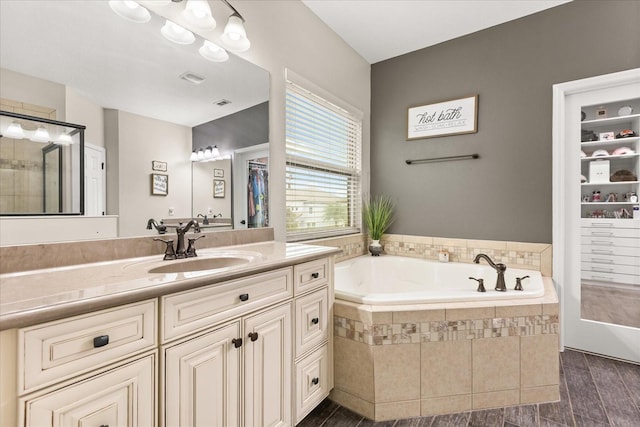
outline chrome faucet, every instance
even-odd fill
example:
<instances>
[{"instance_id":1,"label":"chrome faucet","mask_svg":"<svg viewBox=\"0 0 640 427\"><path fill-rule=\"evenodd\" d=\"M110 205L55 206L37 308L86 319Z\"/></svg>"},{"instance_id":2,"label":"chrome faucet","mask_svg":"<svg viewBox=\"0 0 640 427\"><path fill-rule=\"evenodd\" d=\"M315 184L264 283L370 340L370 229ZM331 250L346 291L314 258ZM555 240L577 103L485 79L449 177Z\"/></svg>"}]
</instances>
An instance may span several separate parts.
<instances>
[{"instance_id":1,"label":"chrome faucet","mask_svg":"<svg viewBox=\"0 0 640 427\"><path fill-rule=\"evenodd\" d=\"M496 291L506 292L507 288L506 287L504 276L504 273L508 267L504 264L500 263L494 263L488 255L481 253L474 258L474 263L479 263L481 259L485 259L490 266L496 270L497 274L497 280L495 288Z\"/></svg>"},{"instance_id":2,"label":"chrome faucet","mask_svg":"<svg viewBox=\"0 0 640 427\"><path fill-rule=\"evenodd\" d=\"M199 224L196 219L192 219L185 225L182 224L184 223L180 223L176 229L177 235L178 240L176 250L176 258L179 259L185 258L188 256L187 252L185 248L184 236L187 231L193 226L194 228L194 232L200 232Z\"/></svg>"},{"instance_id":3,"label":"chrome faucet","mask_svg":"<svg viewBox=\"0 0 640 427\"><path fill-rule=\"evenodd\" d=\"M165 234L167 229L167 228L162 222L162 220L159 225L153 218L152 218L148 220L146 229L151 230L153 226L154 227L155 227L159 234Z\"/></svg>"}]
</instances>

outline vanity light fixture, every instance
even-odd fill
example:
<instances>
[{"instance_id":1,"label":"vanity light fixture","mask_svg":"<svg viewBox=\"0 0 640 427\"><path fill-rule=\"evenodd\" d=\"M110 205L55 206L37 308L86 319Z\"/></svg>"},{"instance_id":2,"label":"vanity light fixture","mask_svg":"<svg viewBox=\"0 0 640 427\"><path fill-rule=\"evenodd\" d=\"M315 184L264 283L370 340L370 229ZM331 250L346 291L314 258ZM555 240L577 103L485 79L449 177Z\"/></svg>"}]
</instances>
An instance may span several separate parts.
<instances>
[{"instance_id":1,"label":"vanity light fixture","mask_svg":"<svg viewBox=\"0 0 640 427\"><path fill-rule=\"evenodd\" d=\"M206 59L215 62L224 62L228 60L229 56L227 52L222 48L215 44L207 40L205 40L199 50L200 55Z\"/></svg>"},{"instance_id":2,"label":"vanity light fixture","mask_svg":"<svg viewBox=\"0 0 640 427\"><path fill-rule=\"evenodd\" d=\"M72 138L69 134L62 132L54 142L59 145L70 145L73 143Z\"/></svg>"},{"instance_id":3,"label":"vanity light fixture","mask_svg":"<svg viewBox=\"0 0 640 427\"><path fill-rule=\"evenodd\" d=\"M208 146L204 149L201 148L197 150L193 150L190 156L190 161L195 162L206 162L220 160L231 157L225 156L221 156L221 155L217 146Z\"/></svg>"},{"instance_id":4,"label":"vanity light fixture","mask_svg":"<svg viewBox=\"0 0 640 427\"><path fill-rule=\"evenodd\" d=\"M50 141L50 136L48 131L45 127L41 126L39 127L38 127L33 135L30 139L35 142L46 143Z\"/></svg>"},{"instance_id":5,"label":"vanity light fixture","mask_svg":"<svg viewBox=\"0 0 640 427\"><path fill-rule=\"evenodd\" d=\"M4 136L15 139L21 139L25 138L25 134L23 129L19 122L13 121L8 127L6 131L4 132Z\"/></svg>"},{"instance_id":6,"label":"vanity light fixture","mask_svg":"<svg viewBox=\"0 0 640 427\"><path fill-rule=\"evenodd\" d=\"M216 22L212 15L212 13L207 0L187 0L185 9L182 13L187 22L200 30L213 30L216 26Z\"/></svg>"},{"instance_id":7,"label":"vanity light fixture","mask_svg":"<svg viewBox=\"0 0 640 427\"><path fill-rule=\"evenodd\" d=\"M221 0L234 10L234 12L229 18L223 34L221 38L224 46L229 50L236 52L243 52L249 49L251 44L246 35L246 32L243 24L245 19L225 0Z\"/></svg>"},{"instance_id":8,"label":"vanity light fixture","mask_svg":"<svg viewBox=\"0 0 640 427\"><path fill-rule=\"evenodd\" d=\"M145 8L134 1L130 0L118 1L120 0L110 0L109 3L110 8L118 15L123 18L132 22L139 23L146 23L150 21L151 17L150 12Z\"/></svg>"},{"instance_id":9,"label":"vanity light fixture","mask_svg":"<svg viewBox=\"0 0 640 427\"><path fill-rule=\"evenodd\" d=\"M192 32L177 24L167 19L165 25L161 28L161 32L164 37L168 40L178 44L186 45L191 44L195 41L195 37Z\"/></svg>"}]
</instances>

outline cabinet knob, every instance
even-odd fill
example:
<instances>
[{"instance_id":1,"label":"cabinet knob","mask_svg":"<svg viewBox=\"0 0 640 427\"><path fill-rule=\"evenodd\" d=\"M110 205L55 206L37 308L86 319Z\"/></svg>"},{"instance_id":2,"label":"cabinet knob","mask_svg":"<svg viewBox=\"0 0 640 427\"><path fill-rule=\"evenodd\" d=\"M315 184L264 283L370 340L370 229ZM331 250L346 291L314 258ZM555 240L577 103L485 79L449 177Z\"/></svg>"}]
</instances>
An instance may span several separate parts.
<instances>
[{"instance_id":1,"label":"cabinet knob","mask_svg":"<svg viewBox=\"0 0 640 427\"><path fill-rule=\"evenodd\" d=\"M233 343L235 348L238 348L242 346L242 342L243 342L242 338L233 338L231 342Z\"/></svg>"},{"instance_id":2,"label":"cabinet knob","mask_svg":"<svg viewBox=\"0 0 640 427\"><path fill-rule=\"evenodd\" d=\"M318 377L314 377L311 381L312 385L317 385L319 383L319 379Z\"/></svg>"},{"instance_id":3,"label":"cabinet knob","mask_svg":"<svg viewBox=\"0 0 640 427\"><path fill-rule=\"evenodd\" d=\"M240 296L239 294L239 299L244 302L245 300L246 302L249 298L249 294L241 294Z\"/></svg>"},{"instance_id":4,"label":"cabinet knob","mask_svg":"<svg viewBox=\"0 0 640 427\"><path fill-rule=\"evenodd\" d=\"M258 338L258 333L256 332L250 332L248 335L252 342L255 342Z\"/></svg>"},{"instance_id":5,"label":"cabinet knob","mask_svg":"<svg viewBox=\"0 0 640 427\"><path fill-rule=\"evenodd\" d=\"M317 272L315 272L311 274L311 276L314 280L315 279L319 278L319 273Z\"/></svg>"},{"instance_id":6,"label":"cabinet knob","mask_svg":"<svg viewBox=\"0 0 640 427\"><path fill-rule=\"evenodd\" d=\"M97 348L105 346L109 343L109 335L102 335L93 338L93 344L94 348Z\"/></svg>"},{"instance_id":7,"label":"cabinet knob","mask_svg":"<svg viewBox=\"0 0 640 427\"><path fill-rule=\"evenodd\" d=\"M315 325L319 323L319 319L320 318L316 317L311 319L311 323Z\"/></svg>"}]
</instances>

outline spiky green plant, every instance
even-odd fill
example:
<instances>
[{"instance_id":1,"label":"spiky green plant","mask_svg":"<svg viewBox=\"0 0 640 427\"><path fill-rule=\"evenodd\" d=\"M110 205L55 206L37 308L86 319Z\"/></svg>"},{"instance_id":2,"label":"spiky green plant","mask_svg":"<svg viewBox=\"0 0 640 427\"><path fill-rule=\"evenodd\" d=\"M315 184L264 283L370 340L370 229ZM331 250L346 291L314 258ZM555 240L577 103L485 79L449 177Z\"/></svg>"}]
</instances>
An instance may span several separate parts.
<instances>
[{"instance_id":1,"label":"spiky green plant","mask_svg":"<svg viewBox=\"0 0 640 427\"><path fill-rule=\"evenodd\" d=\"M393 222L393 212L395 205L389 196L379 195L364 201L363 212L364 221L367 226L369 234L372 240L380 240L384 233L390 226Z\"/></svg>"}]
</instances>

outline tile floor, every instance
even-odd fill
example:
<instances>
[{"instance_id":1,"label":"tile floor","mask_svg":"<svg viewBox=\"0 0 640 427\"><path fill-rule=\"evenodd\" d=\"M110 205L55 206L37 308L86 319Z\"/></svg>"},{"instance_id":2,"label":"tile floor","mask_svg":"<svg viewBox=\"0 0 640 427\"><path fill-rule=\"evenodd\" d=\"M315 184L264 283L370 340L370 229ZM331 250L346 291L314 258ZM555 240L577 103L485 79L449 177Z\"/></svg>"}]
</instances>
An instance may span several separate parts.
<instances>
[{"instance_id":1,"label":"tile floor","mask_svg":"<svg viewBox=\"0 0 640 427\"><path fill-rule=\"evenodd\" d=\"M640 365L629 364L571 350L567 350L560 354L560 395L562 399L558 402L465 412L454 414L377 422L366 419L327 399L303 420L297 427L443 427L473 426L484 427L530 427L584 426L595 427L605 426L628 427L640 427Z\"/></svg>"}]
</instances>

